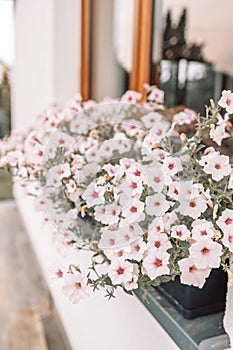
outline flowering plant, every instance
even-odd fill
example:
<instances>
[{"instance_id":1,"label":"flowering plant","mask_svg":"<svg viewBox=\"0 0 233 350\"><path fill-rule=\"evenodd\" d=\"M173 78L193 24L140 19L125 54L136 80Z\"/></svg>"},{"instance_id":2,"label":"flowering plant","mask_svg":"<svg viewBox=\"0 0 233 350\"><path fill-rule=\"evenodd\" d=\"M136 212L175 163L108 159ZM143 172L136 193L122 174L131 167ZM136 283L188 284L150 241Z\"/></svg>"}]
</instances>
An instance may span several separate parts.
<instances>
[{"instance_id":1,"label":"flowering plant","mask_svg":"<svg viewBox=\"0 0 233 350\"><path fill-rule=\"evenodd\" d=\"M56 226L56 242L61 247L73 247L76 251L85 250L91 251L89 268L85 271L80 260L80 265L56 266L52 273L52 279L60 282L63 293L74 303L89 296L91 289L105 288L108 297L112 297L119 286L131 294L134 289L147 289L180 276L181 283L202 288L212 269L221 266L229 272L229 260L233 254L233 172L229 156L222 153L222 139L232 140L232 125L229 120L229 114L233 112L233 93L224 90L217 106L211 100L211 106L206 108L206 116L201 116L186 108L174 115L170 123L166 117L169 111L163 106L163 92L156 87L147 85L144 102L138 102L142 97L138 92L127 91L120 100L106 99L98 104L93 101L83 102L79 94L62 109L52 106L37 118L36 127L19 132L14 130L10 137L1 142L1 167L11 171L26 188L29 194L34 195L37 210L45 210L46 220L50 219ZM226 109L226 114L221 113L221 107ZM183 132L187 129L189 134Z\"/></svg>"}]
</instances>

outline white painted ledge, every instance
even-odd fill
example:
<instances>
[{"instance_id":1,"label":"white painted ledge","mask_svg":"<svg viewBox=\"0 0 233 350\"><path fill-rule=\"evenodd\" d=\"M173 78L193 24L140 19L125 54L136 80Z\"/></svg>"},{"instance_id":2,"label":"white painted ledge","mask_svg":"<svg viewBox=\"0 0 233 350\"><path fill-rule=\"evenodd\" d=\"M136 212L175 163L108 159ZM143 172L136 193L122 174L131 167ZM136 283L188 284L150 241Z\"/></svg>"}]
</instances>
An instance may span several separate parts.
<instances>
[{"instance_id":1,"label":"white painted ledge","mask_svg":"<svg viewBox=\"0 0 233 350\"><path fill-rule=\"evenodd\" d=\"M117 294L117 298L109 301L105 298L102 292L95 293L87 300L83 301L77 305L72 305L61 293L61 292L50 287L48 280L48 271L51 265L61 259L51 241L51 232L48 224L43 224L42 216L35 212L33 206L31 198L25 196L23 189L19 185L14 185L14 193L17 204L27 230L35 253L38 260L46 282L53 298L55 306L73 350L146 350L159 349L174 350L179 349L173 341L159 324L136 297L129 296L120 291ZM89 258L86 253L75 253L67 259L67 263L73 262L76 263L82 259L82 263Z\"/></svg>"}]
</instances>

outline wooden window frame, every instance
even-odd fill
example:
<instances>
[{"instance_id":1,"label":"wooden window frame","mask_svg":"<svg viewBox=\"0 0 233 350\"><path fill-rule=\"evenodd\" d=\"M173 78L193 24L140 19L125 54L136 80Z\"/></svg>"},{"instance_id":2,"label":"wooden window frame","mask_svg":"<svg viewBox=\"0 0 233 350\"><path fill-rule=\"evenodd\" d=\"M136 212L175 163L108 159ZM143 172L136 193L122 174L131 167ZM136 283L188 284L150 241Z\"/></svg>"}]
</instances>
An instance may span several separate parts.
<instances>
[{"instance_id":1,"label":"wooden window frame","mask_svg":"<svg viewBox=\"0 0 233 350\"><path fill-rule=\"evenodd\" d=\"M150 82L151 74L152 39L153 27L153 20L154 0L135 0L134 28L133 45L133 55L132 70L130 74L130 79L129 88L141 92L144 90L143 85ZM81 93L85 101L91 98L91 46L92 0L82 0L81 5L82 6L81 11Z\"/></svg>"}]
</instances>

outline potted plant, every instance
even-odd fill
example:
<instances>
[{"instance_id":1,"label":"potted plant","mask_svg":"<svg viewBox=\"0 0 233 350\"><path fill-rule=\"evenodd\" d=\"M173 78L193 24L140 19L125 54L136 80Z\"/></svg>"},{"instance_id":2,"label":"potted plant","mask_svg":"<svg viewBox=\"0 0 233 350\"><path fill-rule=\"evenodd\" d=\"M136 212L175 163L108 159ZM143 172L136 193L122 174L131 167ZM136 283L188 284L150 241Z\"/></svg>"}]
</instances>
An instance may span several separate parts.
<instances>
[{"instance_id":1,"label":"potted plant","mask_svg":"<svg viewBox=\"0 0 233 350\"><path fill-rule=\"evenodd\" d=\"M108 297L113 297L116 289L121 288L130 295L134 289L147 289L175 279L178 275L182 284L202 288L213 269L221 267L231 275L229 265L233 252L233 209L232 205L233 185L233 175L230 157L215 149L214 145L220 146L223 140L232 138L232 125L228 119L228 113L233 113L233 93L225 90L217 106L212 100L203 117L188 109L176 113L171 123L165 118L167 111L163 104L163 92L156 87L147 86L144 101L139 103L142 97L138 92L127 91L120 100L106 99L98 104L92 101L83 102L79 95L62 109L53 106L39 116L34 128L19 132L13 131L10 137L1 142L1 166L11 171L35 198L37 209L46 209L47 220L52 220L57 228L56 240L61 246L72 247L78 250L90 250L90 263L87 270L81 265L57 266L51 277L58 281L64 294L74 303L88 297L93 289L104 288ZM183 131L183 127L191 124L196 126L194 132L187 136ZM212 140L213 146L207 146L203 140L207 136ZM227 114L221 115L221 107L226 108Z\"/></svg>"}]
</instances>

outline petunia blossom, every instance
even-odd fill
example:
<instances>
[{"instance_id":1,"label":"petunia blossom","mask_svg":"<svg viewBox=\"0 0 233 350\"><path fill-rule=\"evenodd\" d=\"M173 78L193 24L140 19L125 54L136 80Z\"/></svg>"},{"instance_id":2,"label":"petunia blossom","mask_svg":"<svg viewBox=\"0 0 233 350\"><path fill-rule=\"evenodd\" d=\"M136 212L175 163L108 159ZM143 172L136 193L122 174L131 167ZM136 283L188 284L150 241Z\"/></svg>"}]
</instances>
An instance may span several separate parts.
<instances>
[{"instance_id":1,"label":"petunia blossom","mask_svg":"<svg viewBox=\"0 0 233 350\"><path fill-rule=\"evenodd\" d=\"M190 286L193 286L201 288L203 287L206 281L206 278L208 278L211 270L212 269L208 268L201 269L196 266L196 260L192 258L188 257L190 258L185 258L179 261L178 264L181 272L181 276L180 277L181 283L186 284Z\"/></svg>"},{"instance_id":2,"label":"petunia blossom","mask_svg":"<svg viewBox=\"0 0 233 350\"><path fill-rule=\"evenodd\" d=\"M86 202L89 208L99 204L104 204L105 201L104 196L105 192L105 188L102 186L96 186L98 185L94 182L91 182L87 187L83 194L82 193L82 197Z\"/></svg>"},{"instance_id":3,"label":"petunia blossom","mask_svg":"<svg viewBox=\"0 0 233 350\"><path fill-rule=\"evenodd\" d=\"M226 108L226 111L229 113L233 113L233 92L232 94L231 90L223 90L222 93L222 95L219 101L218 100L218 105L224 108Z\"/></svg>"},{"instance_id":4,"label":"petunia blossom","mask_svg":"<svg viewBox=\"0 0 233 350\"><path fill-rule=\"evenodd\" d=\"M90 288L87 284L87 279L84 273L76 272L76 271L72 273L67 273L65 274L63 279L64 283L62 289L63 294L68 298L71 303L75 304L79 302L84 299L88 298L90 295Z\"/></svg>"},{"instance_id":5,"label":"petunia blossom","mask_svg":"<svg viewBox=\"0 0 233 350\"><path fill-rule=\"evenodd\" d=\"M191 236L191 232L188 230L187 226L186 226L182 224L183 225L178 225L172 226L171 231L171 236L180 240L185 240Z\"/></svg>"},{"instance_id":6,"label":"petunia blossom","mask_svg":"<svg viewBox=\"0 0 233 350\"><path fill-rule=\"evenodd\" d=\"M130 263L121 258L116 258L112 260L108 271L109 276L113 284L117 284L126 283L132 279L133 275L133 264Z\"/></svg>"},{"instance_id":7,"label":"petunia blossom","mask_svg":"<svg viewBox=\"0 0 233 350\"><path fill-rule=\"evenodd\" d=\"M145 271L145 272L149 277L152 280L159 276L165 275L169 275L170 271L168 266L170 254L164 251L163 252L155 250L156 249L151 248L148 252L148 253L143 262L143 267Z\"/></svg>"},{"instance_id":8,"label":"petunia blossom","mask_svg":"<svg viewBox=\"0 0 233 350\"><path fill-rule=\"evenodd\" d=\"M215 242L210 238L207 236L203 236L195 243L192 244L189 250L190 254L190 258L191 256L195 262L196 266L201 269L210 268L218 268L220 264L221 260L220 257L222 253L222 247L219 243Z\"/></svg>"}]
</instances>

